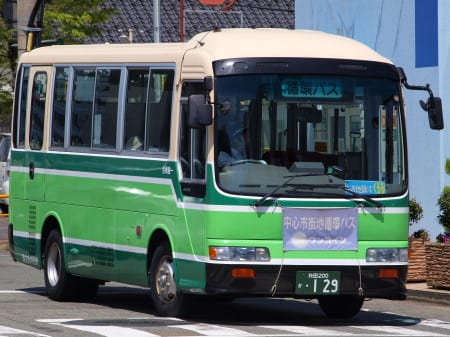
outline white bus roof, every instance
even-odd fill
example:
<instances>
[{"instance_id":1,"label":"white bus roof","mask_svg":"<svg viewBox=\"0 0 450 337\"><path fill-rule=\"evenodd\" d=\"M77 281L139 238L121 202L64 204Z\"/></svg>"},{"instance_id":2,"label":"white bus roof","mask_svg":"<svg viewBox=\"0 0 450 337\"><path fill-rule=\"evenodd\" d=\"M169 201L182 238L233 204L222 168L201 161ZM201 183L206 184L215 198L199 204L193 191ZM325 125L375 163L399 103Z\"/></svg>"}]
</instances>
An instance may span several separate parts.
<instances>
[{"instance_id":1,"label":"white bus roof","mask_svg":"<svg viewBox=\"0 0 450 337\"><path fill-rule=\"evenodd\" d=\"M191 67L196 58L202 58L203 62L231 58L260 57L294 57L362 60L393 63L365 45L352 39L341 36L316 31L267 28L237 28L205 32L196 35L189 41L185 43L108 44L54 46L38 48L21 56L21 63L41 64L74 63L115 63L140 62L144 63L159 62L181 62L184 53Z\"/></svg>"}]
</instances>

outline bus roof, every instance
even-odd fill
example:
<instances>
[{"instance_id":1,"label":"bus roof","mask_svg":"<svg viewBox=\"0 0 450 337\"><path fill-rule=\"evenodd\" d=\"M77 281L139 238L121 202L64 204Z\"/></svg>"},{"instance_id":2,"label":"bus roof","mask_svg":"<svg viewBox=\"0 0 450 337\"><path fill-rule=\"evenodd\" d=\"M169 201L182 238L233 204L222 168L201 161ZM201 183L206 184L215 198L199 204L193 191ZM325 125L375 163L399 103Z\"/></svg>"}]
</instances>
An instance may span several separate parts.
<instances>
[{"instance_id":1,"label":"bus roof","mask_svg":"<svg viewBox=\"0 0 450 337\"><path fill-rule=\"evenodd\" d=\"M196 35L189 41L185 43L108 44L51 46L38 48L21 56L20 62L33 64L84 63L113 63L140 62L144 63L159 62L180 62L184 55L192 63L198 57L205 58L211 61L230 58L261 57L288 57L327 58L374 61L388 63L393 63L365 45L352 39L317 31L268 28L236 28L204 32Z\"/></svg>"},{"instance_id":2,"label":"bus roof","mask_svg":"<svg viewBox=\"0 0 450 337\"><path fill-rule=\"evenodd\" d=\"M376 61L386 63L393 63L367 46L355 40L345 37L312 30L295 30L268 28L262 28L254 29L248 28L246 29L224 29L216 32L214 31L201 33L192 38L191 41L200 41L207 53L209 53L212 59L220 59L246 57L291 57L322 58Z\"/></svg>"}]
</instances>

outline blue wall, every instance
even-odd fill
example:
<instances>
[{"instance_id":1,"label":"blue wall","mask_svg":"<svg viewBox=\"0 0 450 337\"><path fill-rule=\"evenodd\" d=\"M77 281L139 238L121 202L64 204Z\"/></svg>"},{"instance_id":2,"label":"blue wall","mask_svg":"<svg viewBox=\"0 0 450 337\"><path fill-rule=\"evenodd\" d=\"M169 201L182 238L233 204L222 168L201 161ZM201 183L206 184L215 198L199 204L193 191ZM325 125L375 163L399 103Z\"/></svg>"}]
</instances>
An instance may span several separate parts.
<instances>
[{"instance_id":1,"label":"blue wall","mask_svg":"<svg viewBox=\"0 0 450 337\"><path fill-rule=\"evenodd\" d=\"M415 0L415 63L416 67L431 67L438 66L438 4L437 0Z\"/></svg>"},{"instance_id":2,"label":"blue wall","mask_svg":"<svg viewBox=\"0 0 450 337\"><path fill-rule=\"evenodd\" d=\"M392 60L395 64L404 68L409 84L422 85L429 83L435 95L442 97L444 113L445 116L446 103L450 98L450 23L447 16L450 11L450 0L413 0L405 1L369 0L296 0L295 7L296 28L319 30L353 38L362 42ZM426 100L428 96L425 92L405 90L409 160L410 196L417 199L424 209L424 219L410 228L411 232L423 227L428 229L433 239L443 229L437 220L438 210L436 203L442 188L446 185L450 185L450 178L444 172L445 158L450 157L449 145L450 120L446 115L444 121L447 128L442 131L429 130L427 115L419 106L419 100Z\"/></svg>"}]
</instances>

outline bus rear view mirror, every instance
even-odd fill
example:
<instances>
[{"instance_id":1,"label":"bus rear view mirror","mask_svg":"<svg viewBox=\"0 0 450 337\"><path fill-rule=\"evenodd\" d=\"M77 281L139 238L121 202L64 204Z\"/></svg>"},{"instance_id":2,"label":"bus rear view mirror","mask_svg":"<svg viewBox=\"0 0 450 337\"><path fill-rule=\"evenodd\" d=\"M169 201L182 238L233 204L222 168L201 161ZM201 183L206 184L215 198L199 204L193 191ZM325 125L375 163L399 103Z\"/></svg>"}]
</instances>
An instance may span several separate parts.
<instances>
[{"instance_id":1,"label":"bus rear view mirror","mask_svg":"<svg viewBox=\"0 0 450 337\"><path fill-rule=\"evenodd\" d=\"M397 68L401 83L408 89L413 90L420 90L427 91L429 95L428 102L420 101L421 108L427 112L428 112L429 125L431 129L436 130L442 130L444 127L442 107L441 99L438 97L434 97L434 96L429 84L422 86L410 85L407 80L404 70L400 67Z\"/></svg>"},{"instance_id":2,"label":"bus rear view mirror","mask_svg":"<svg viewBox=\"0 0 450 337\"><path fill-rule=\"evenodd\" d=\"M423 109L428 112L429 125L431 129L436 130L441 130L444 128L442 108L442 103L440 98L438 97L430 96L425 104L421 99L420 104Z\"/></svg>"},{"instance_id":3,"label":"bus rear view mirror","mask_svg":"<svg viewBox=\"0 0 450 337\"><path fill-rule=\"evenodd\" d=\"M189 109L188 114L188 123L189 127L197 129L207 126L212 124L212 109L211 105L207 103L204 95L190 95L189 98L188 105Z\"/></svg>"}]
</instances>

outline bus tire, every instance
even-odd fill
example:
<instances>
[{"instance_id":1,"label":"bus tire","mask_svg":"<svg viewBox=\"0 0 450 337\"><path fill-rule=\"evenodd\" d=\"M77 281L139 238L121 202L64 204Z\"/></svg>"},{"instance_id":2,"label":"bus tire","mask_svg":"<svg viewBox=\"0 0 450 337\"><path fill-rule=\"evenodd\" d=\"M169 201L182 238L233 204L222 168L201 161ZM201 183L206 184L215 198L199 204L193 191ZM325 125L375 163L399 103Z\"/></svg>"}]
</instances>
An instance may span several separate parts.
<instances>
[{"instance_id":1,"label":"bus tire","mask_svg":"<svg viewBox=\"0 0 450 337\"><path fill-rule=\"evenodd\" d=\"M65 261L62 238L58 230L52 230L50 233L46 242L44 253L44 275L48 298L58 301L63 301L73 299L76 292L77 285L76 278L67 272L65 268Z\"/></svg>"},{"instance_id":2,"label":"bus tire","mask_svg":"<svg viewBox=\"0 0 450 337\"><path fill-rule=\"evenodd\" d=\"M169 244L166 242L162 242L155 250L151 259L148 276L149 280L150 293L156 312L160 316L184 316L186 305L186 295L178 291L177 290L174 274L173 265L173 258Z\"/></svg>"},{"instance_id":3,"label":"bus tire","mask_svg":"<svg viewBox=\"0 0 450 337\"><path fill-rule=\"evenodd\" d=\"M364 297L360 296L350 295L337 295L335 296L322 296L318 298L319 304L322 310L328 318L349 319L356 315L360 311L364 301Z\"/></svg>"}]
</instances>

